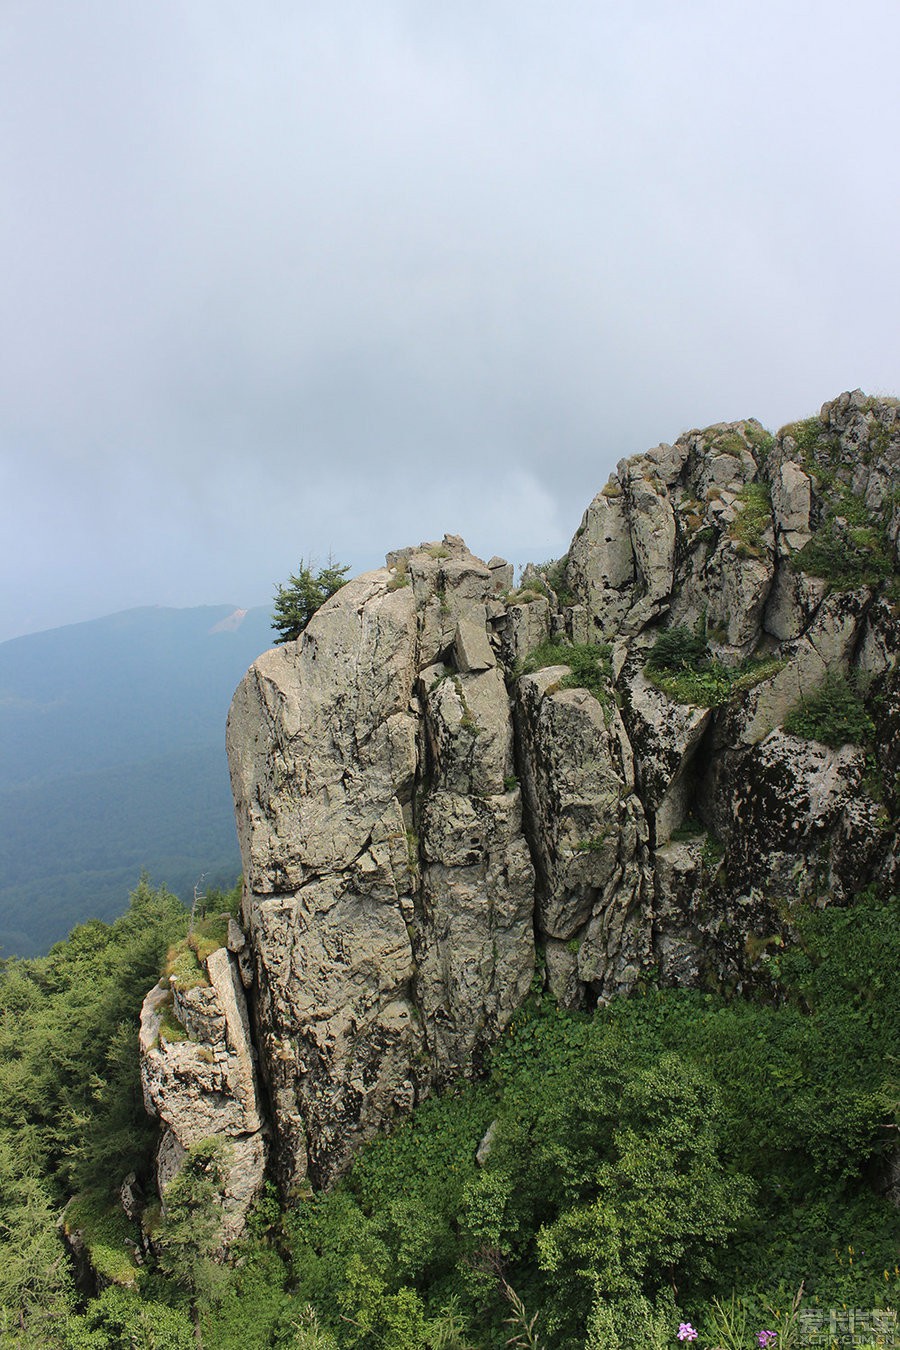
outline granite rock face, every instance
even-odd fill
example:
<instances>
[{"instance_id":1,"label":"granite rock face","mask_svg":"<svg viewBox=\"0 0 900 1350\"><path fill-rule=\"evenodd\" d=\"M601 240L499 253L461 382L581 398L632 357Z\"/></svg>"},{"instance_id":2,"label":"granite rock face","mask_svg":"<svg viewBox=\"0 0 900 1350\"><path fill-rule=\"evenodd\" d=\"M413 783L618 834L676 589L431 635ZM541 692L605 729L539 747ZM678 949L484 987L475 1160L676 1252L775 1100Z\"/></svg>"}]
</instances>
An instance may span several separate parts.
<instances>
[{"instance_id":1,"label":"granite rock face","mask_svg":"<svg viewBox=\"0 0 900 1350\"><path fill-rule=\"evenodd\" d=\"M525 996L534 968L533 869L521 822L521 799L515 784L510 696L492 644L488 616L508 572L475 559L460 540L449 536L441 543L390 555L387 567L347 584L317 613L298 641L261 657L236 693L229 720L228 743L246 879L245 920L255 961L257 1029L275 1129L275 1170L287 1191L305 1181L324 1186L344 1171L358 1145L442 1081L472 1071Z\"/></svg>"},{"instance_id":2,"label":"granite rock face","mask_svg":"<svg viewBox=\"0 0 900 1350\"><path fill-rule=\"evenodd\" d=\"M789 939L799 906L847 903L861 888L896 886L900 764L898 545L900 537L900 405L854 393L772 437L754 420L713 426L624 461L588 508L566 557L549 568L527 568L516 592L508 563L476 559L457 536L389 554L384 567L343 586L316 614L298 640L259 657L234 696L227 738L244 872L243 924L230 939L231 988L247 987L264 1096L271 1114L272 1168L284 1192L332 1183L362 1143L444 1082L481 1071L484 1057L536 981L567 1005L590 1008L649 979L734 989L765 977L766 949ZM216 975L208 992L175 1011L196 1042L152 1046L153 993L146 1006L145 1082L150 1104L168 1124L160 1172L193 1140L209 1132L262 1142L259 1106L249 1107L248 1080L222 1068L214 1086L201 1049L231 1034ZM851 690L871 728L846 743L808 721L802 736L791 718L824 687ZM693 642L715 687L660 681L648 659L665 633Z\"/></svg>"}]
</instances>

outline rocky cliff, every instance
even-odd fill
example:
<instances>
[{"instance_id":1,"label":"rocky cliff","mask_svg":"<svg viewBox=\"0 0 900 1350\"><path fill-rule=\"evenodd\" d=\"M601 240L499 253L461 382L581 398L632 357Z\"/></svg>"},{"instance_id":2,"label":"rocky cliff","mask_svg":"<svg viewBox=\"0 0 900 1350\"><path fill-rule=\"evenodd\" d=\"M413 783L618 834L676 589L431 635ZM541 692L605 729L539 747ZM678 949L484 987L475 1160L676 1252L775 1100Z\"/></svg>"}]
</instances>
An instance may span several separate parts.
<instances>
[{"instance_id":1,"label":"rocky cliff","mask_svg":"<svg viewBox=\"0 0 900 1350\"><path fill-rule=\"evenodd\" d=\"M898 536L900 532L900 406L854 393L772 438L754 421L715 426L624 461L586 511L565 560L526 572L517 591L504 560L479 561L457 537L388 554L385 567L348 583L317 613L298 641L260 656L235 694L228 725L228 747L245 879L241 962L272 1137L272 1168L284 1192L331 1183L366 1139L444 1082L478 1072L488 1049L538 978L565 1004L590 1007L649 979L733 989L764 978L768 954L788 939L796 905L846 903L863 887L896 885L900 739ZM237 1138L260 1138L247 1069L220 1098L242 1102L240 1121L223 1108L223 1128ZM190 1132L173 1124L172 1092L151 1048L144 1056L150 1099L183 1148Z\"/></svg>"}]
</instances>

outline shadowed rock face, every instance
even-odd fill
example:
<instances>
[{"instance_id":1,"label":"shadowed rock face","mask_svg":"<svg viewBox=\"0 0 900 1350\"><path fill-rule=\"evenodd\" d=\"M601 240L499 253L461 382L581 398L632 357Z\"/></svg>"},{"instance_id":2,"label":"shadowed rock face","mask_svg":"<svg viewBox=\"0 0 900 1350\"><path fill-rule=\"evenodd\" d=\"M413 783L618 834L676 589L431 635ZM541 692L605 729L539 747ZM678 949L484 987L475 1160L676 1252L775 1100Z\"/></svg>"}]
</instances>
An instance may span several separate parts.
<instances>
[{"instance_id":1,"label":"shadowed rock face","mask_svg":"<svg viewBox=\"0 0 900 1350\"><path fill-rule=\"evenodd\" d=\"M754 421L712 427L623 462L587 510L564 563L544 578L530 569L517 593L504 560L479 561L457 537L388 555L387 566L347 584L317 613L299 641L260 656L236 692L228 723L228 747L245 878L240 973L250 988L254 1035L272 1118L274 1167L283 1189L328 1184L344 1170L361 1143L439 1084L474 1073L526 994L538 968L542 982L565 1004L588 1007L632 988L643 976L732 988L763 977L766 946L789 939L795 905L848 902L862 886L896 884L897 844L891 822L900 808L897 547L900 530L900 418L896 404L847 394L772 440ZM724 665L772 657L766 677L710 708L677 701L652 682L645 661L661 631L676 626L702 632ZM834 673L857 677L877 732L870 746L829 746L784 731L788 713ZM563 650L550 665L522 674L521 663L550 638L611 646L592 690L576 688Z\"/></svg>"}]
</instances>

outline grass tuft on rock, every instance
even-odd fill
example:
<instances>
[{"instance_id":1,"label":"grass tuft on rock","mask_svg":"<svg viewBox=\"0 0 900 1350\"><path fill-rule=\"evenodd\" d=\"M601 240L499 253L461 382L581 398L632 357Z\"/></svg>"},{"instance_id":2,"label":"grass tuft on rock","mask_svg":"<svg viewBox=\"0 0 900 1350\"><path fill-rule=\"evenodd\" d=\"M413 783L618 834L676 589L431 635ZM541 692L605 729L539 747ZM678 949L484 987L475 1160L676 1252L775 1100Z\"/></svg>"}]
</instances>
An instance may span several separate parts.
<instances>
[{"instance_id":1,"label":"grass tuft on rock","mask_svg":"<svg viewBox=\"0 0 900 1350\"><path fill-rule=\"evenodd\" d=\"M729 535L735 541L739 555L746 558L762 558L765 553L765 534L773 525L770 487L759 479L745 485L738 494L735 504L739 507L739 512L729 529Z\"/></svg>"}]
</instances>

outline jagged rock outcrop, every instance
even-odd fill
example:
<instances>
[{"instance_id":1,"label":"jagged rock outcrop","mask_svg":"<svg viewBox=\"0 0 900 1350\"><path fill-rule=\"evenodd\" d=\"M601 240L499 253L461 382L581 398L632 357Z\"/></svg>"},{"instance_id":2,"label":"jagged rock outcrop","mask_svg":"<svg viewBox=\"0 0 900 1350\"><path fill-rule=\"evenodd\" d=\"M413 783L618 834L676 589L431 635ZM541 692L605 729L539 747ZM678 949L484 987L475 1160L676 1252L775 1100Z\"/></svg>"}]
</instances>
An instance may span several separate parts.
<instances>
[{"instance_id":1,"label":"jagged rock outcrop","mask_svg":"<svg viewBox=\"0 0 900 1350\"><path fill-rule=\"evenodd\" d=\"M730 989L765 977L766 949L789 938L797 906L848 902L862 887L897 885L900 794L900 587L900 404L855 393L771 437L755 420L711 427L624 461L588 508L566 558L550 568L527 568L517 592L504 560L479 561L456 536L389 554L385 567L348 583L316 614L298 641L260 656L235 694L228 725L228 746L244 870L243 928L232 934L231 985L248 987L265 1095L271 1109L274 1171L284 1191L328 1184L346 1168L359 1145L437 1086L477 1071L537 976L565 1004L588 1007L632 988L644 977ZM153 1047L156 990L145 1007L145 1084L179 1148L210 1131L263 1140L234 1076L217 1089L201 1050L221 1036L217 977L177 1013L197 1042ZM862 732L849 738L791 719L827 681L856 707ZM684 654L663 679L653 661L664 634ZM163 1143L161 1171L176 1149Z\"/></svg>"},{"instance_id":2,"label":"jagged rock outcrop","mask_svg":"<svg viewBox=\"0 0 900 1350\"><path fill-rule=\"evenodd\" d=\"M288 1190L305 1179L324 1185L344 1169L358 1145L442 1080L470 1071L522 1001L533 973L533 869L522 829L520 792L514 780L512 720L509 695L489 637L488 614L510 573L497 559L491 567L474 558L459 539L389 555L387 567L348 583L316 614L298 642L263 655L239 688L229 717L228 742L246 882L245 919L255 960L257 1029L274 1119L278 1176Z\"/></svg>"},{"instance_id":3,"label":"jagged rock outcrop","mask_svg":"<svg viewBox=\"0 0 900 1350\"><path fill-rule=\"evenodd\" d=\"M145 1108L162 1123L156 1166L158 1192L165 1208L165 1192L192 1146L216 1136L227 1141L227 1176L223 1187L222 1242L228 1244L242 1232L248 1209L261 1192L266 1164L266 1134L257 1083L255 1055L243 989L235 959L224 946L213 951L204 962L208 982L180 990L176 981L157 984L145 999L141 1013L140 1040L141 1069ZM167 1033L164 1014L173 1015L178 1036Z\"/></svg>"}]
</instances>

